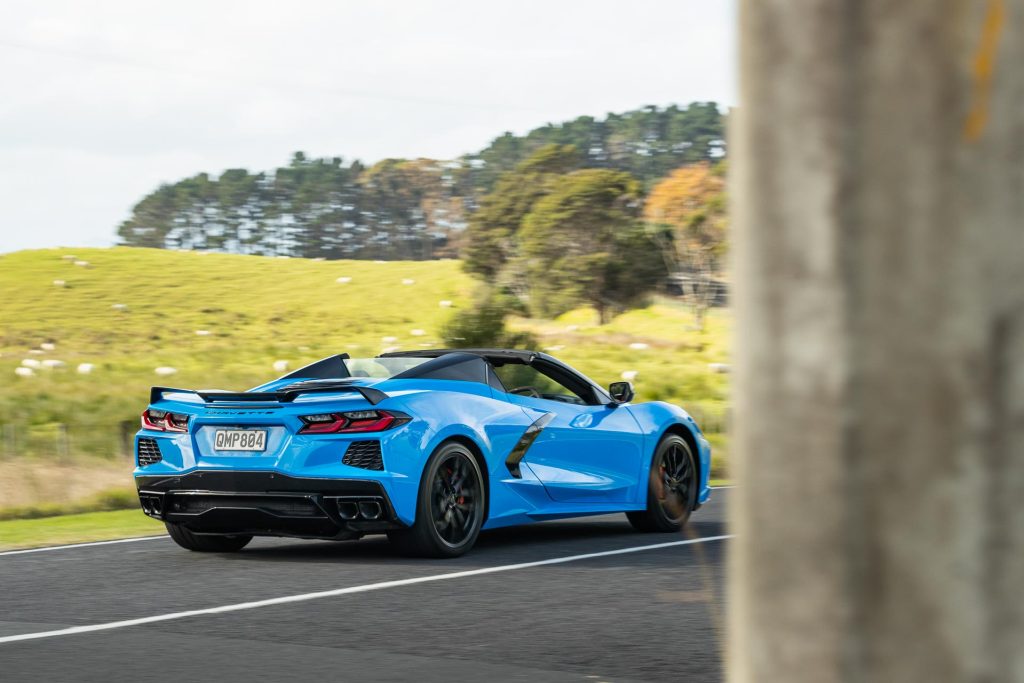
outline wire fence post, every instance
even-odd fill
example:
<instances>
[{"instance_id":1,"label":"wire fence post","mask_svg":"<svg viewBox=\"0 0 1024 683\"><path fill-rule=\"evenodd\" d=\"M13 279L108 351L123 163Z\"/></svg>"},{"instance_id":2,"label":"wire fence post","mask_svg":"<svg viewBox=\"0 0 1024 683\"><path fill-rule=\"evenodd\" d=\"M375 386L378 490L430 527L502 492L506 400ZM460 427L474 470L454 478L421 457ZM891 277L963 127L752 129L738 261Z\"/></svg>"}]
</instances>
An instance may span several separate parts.
<instances>
[{"instance_id":1,"label":"wire fence post","mask_svg":"<svg viewBox=\"0 0 1024 683\"><path fill-rule=\"evenodd\" d=\"M67 463L70 458L68 427L65 423L58 423L56 433L56 449L58 460L63 463Z\"/></svg>"},{"instance_id":2,"label":"wire fence post","mask_svg":"<svg viewBox=\"0 0 1024 683\"><path fill-rule=\"evenodd\" d=\"M16 426L12 423L5 423L2 428L3 448L1 452L6 459L13 459L16 454Z\"/></svg>"},{"instance_id":3,"label":"wire fence post","mask_svg":"<svg viewBox=\"0 0 1024 683\"><path fill-rule=\"evenodd\" d=\"M133 459L134 455L134 433L136 426L134 422L128 421L122 421L120 424L120 437L119 442L122 457L129 460Z\"/></svg>"}]
</instances>

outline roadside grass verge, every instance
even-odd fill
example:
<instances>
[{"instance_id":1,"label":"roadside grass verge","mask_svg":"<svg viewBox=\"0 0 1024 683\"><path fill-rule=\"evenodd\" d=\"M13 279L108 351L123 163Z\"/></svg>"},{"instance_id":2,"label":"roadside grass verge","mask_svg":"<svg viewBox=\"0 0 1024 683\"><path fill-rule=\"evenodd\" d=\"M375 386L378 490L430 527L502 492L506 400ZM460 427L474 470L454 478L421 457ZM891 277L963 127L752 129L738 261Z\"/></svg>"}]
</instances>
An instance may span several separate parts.
<instances>
[{"instance_id":1,"label":"roadside grass verge","mask_svg":"<svg viewBox=\"0 0 1024 683\"><path fill-rule=\"evenodd\" d=\"M164 532L163 524L144 515L140 509L99 512L33 519L23 519L0 521L0 551L95 541L111 540L160 534Z\"/></svg>"},{"instance_id":2,"label":"roadside grass verge","mask_svg":"<svg viewBox=\"0 0 1024 683\"><path fill-rule=\"evenodd\" d=\"M42 503L24 506L0 508L0 522L16 520L33 520L65 516L79 515L85 513L130 510L139 510L139 503L134 489L128 488L119 488L105 491L90 497L66 503Z\"/></svg>"}]
</instances>

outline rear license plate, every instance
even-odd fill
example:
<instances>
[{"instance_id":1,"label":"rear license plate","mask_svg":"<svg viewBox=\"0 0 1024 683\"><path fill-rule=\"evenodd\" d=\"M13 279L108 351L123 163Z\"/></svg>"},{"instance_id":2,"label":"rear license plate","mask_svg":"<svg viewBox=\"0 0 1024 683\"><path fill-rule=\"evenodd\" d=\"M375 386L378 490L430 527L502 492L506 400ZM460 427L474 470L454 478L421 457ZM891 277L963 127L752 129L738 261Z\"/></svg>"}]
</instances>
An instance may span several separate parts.
<instances>
[{"instance_id":1,"label":"rear license plate","mask_svg":"<svg viewBox=\"0 0 1024 683\"><path fill-rule=\"evenodd\" d=\"M266 430L217 430L215 436L215 449L222 451L264 452L266 448Z\"/></svg>"}]
</instances>

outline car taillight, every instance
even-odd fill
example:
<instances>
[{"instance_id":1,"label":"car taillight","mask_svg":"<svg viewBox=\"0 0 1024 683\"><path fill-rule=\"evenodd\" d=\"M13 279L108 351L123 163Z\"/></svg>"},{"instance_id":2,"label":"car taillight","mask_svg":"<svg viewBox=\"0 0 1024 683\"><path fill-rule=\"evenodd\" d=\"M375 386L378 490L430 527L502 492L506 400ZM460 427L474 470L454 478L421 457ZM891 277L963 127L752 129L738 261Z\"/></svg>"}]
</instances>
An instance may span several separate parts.
<instances>
[{"instance_id":1,"label":"car taillight","mask_svg":"<svg viewBox=\"0 0 1024 683\"><path fill-rule=\"evenodd\" d=\"M375 432L387 430L409 421L409 416L395 411L371 410L309 415L299 417L305 424L298 432L305 434L345 433L354 433Z\"/></svg>"},{"instance_id":2,"label":"car taillight","mask_svg":"<svg viewBox=\"0 0 1024 683\"><path fill-rule=\"evenodd\" d=\"M183 433L188 431L188 415L153 409L147 409L141 416L142 427L151 430Z\"/></svg>"}]
</instances>

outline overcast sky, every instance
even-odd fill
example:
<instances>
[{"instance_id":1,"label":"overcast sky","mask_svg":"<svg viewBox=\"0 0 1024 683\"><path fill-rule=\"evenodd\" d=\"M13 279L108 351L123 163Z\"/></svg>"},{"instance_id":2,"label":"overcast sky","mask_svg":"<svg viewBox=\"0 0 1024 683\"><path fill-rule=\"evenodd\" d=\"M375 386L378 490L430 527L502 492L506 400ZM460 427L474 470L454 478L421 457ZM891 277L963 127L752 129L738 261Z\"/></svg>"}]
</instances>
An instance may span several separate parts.
<instances>
[{"instance_id":1,"label":"overcast sky","mask_svg":"<svg viewBox=\"0 0 1024 683\"><path fill-rule=\"evenodd\" d=\"M94 1L4 0L0 54L0 252L48 246L106 246L114 243L116 227L140 198L160 184L204 171L215 174L233 166L264 170L285 163L293 151L374 161L388 156L451 158L482 147L505 130L521 133L544 123L640 107L708 100L735 105L735 0L391 0L194 1L102 0Z\"/></svg>"}]
</instances>

